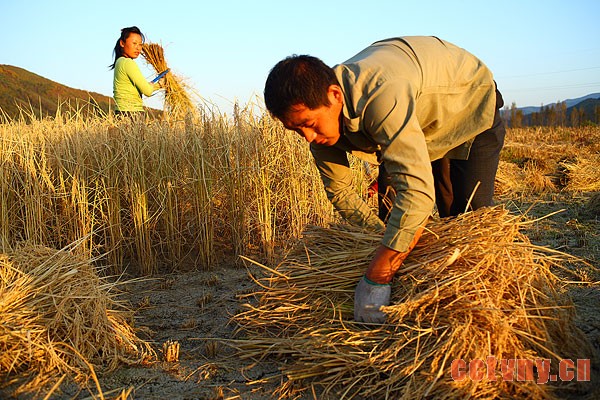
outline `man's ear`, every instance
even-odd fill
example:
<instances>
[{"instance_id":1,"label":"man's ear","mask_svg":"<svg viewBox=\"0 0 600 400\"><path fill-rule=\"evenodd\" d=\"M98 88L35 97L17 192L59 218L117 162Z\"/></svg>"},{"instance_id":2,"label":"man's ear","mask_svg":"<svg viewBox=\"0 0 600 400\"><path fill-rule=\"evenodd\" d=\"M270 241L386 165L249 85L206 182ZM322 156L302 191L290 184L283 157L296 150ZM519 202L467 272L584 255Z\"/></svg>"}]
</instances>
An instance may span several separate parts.
<instances>
[{"instance_id":1,"label":"man's ear","mask_svg":"<svg viewBox=\"0 0 600 400\"><path fill-rule=\"evenodd\" d=\"M337 102L338 103L343 104L343 101L344 97L343 92L340 86L338 85L334 85L334 84L329 86L328 91L328 96L330 100L331 103Z\"/></svg>"}]
</instances>

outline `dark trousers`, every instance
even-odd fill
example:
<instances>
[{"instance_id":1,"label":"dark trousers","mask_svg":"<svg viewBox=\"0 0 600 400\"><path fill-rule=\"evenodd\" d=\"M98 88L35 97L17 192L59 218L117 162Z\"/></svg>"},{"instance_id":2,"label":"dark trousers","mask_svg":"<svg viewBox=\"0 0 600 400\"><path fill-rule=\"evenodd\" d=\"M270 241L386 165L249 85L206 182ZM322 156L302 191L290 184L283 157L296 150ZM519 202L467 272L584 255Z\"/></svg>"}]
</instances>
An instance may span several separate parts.
<instances>
[{"instance_id":1,"label":"dark trousers","mask_svg":"<svg viewBox=\"0 0 600 400\"><path fill-rule=\"evenodd\" d=\"M501 94L496 89L496 110L492 127L476 136L467 160L454 160L443 158L432 162L432 170L434 179L436 203L440 217L455 216L466 211L475 210L481 207L493 205L494 183L499 161L500 152L504 144L505 130L505 125L498 112L504 104ZM385 167L382 163L379 168L378 185L379 217L386 223L393 202L393 191L388 189L389 177L385 171Z\"/></svg>"}]
</instances>

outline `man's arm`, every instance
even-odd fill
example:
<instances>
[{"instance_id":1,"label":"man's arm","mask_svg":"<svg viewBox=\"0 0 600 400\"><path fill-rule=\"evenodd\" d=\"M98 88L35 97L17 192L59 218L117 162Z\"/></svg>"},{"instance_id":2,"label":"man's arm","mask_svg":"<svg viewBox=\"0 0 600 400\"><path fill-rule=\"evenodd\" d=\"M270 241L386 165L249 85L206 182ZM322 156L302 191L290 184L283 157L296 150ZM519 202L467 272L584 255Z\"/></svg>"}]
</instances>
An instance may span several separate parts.
<instances>
[{"instance_id":1,"label":"man's arm","mask_svg":"<svg viewBox=\"0 0 600 400\"><path fill-rule=\"evenodd\" d=\"M369 281L379 284L387 284L391 282L395 274L416 245L420 238L424 229L424 225L417 230L417 231L407 250L402 252L380 245L377 250L375 255L371 261L365 275Z\"/></svg>"},{"instance_id":2,"label":"man's arm","mask_svg":"<svg viewBox=\"0 0 600 400\"><path fill-rule=\"evenodd\" d=\"M330 200L335 208L342 216L346 220L355 225L361 226L376 232L384 232L385 226L379 218L360 196L353 186L353 174L345 151L331 146L324 146L312 143L310 148L322 179L328 199Z\"/></svg>"},{"instance_id":3,"label":"man's arm","mask_svg":"<svg viewBox=\"0 0 600 400\"><path fill-rule=\"evenodd\" d=\"M372 136L382 148L382 154L386 169L391 178L391 185L397 192L383 239L365 274L356 287L355 294L354 317L357 322L384 323L386 316L379 308L389 304L391 293L391 282L395 274L418 241L434 206L435 196L431 166L426 140L416 117L416 99L409 82L399 81L383 84L370 98L363 116L363 129Z\"/></svg>"},{"instance_id":4,"label":"man's arm","mask_svg":"<svg viewBox=\"0 0 600 400\"><path fill-rule=\"evenodd\" d=\"M399 252L406 252L415 238L417 231L426 223L432 212L435 202L435 192L430 160L426 140L416 115L416 96L409 82L399 80L382 84L370 97L363 114L363 129L382 147L382 160L391 179L391 185L395 191L395 199L382 242L384 246Z\"/></svg>"}]
</instances>

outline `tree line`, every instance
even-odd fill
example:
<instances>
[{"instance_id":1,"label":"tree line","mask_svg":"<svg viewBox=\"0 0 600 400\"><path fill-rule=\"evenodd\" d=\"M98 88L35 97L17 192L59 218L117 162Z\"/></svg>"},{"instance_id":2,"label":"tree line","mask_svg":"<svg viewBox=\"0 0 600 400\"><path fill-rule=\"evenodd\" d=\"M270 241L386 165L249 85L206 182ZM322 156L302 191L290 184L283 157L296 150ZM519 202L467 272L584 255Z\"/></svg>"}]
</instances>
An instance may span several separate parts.
<instances>
[{"instance_id":1,"label":"tree line","mask_svg":"<svg viewBox=\"0 0 600 400\"><path fill-rule=\"evenodd\" d=\"M539 111L526 114L513 102L510 107L506 106L503 111L503 114L509 127L515 128L532 126L571 127L579 127L600 124L600 99L591 99L591 101L586 100L572 107L567 107L566 102L559 102L545 106L542 105Z\"/></svg>"}]
</instances>

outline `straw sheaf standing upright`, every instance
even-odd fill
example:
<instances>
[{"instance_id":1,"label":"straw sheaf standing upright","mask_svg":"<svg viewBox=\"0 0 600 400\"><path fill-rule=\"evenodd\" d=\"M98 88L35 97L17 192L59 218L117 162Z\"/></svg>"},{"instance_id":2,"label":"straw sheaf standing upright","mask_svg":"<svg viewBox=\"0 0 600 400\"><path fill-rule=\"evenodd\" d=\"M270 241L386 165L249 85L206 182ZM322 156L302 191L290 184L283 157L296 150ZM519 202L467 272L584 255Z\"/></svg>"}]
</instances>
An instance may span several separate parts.
<instances>
[{"instance_id":1,"label":"straw sheaf standing upright","mask_svg":"<svg viewBox=\"0 0 600 400\"><path fill-rule=\"evenodd\" d=\"M171 119L181 119L190 114L194 114L196 109L181 79L175 76L171 71L164 76L165 102L165 114ZM159 74L168 69L163 49L161 45L154 43L144 43L142 50L142 55L145 59L155 70Z\"/></svg>"},{"instance_id":2,"label":"straw sheaf standing upright","mask_svg":"<svg viewBox=\"0 0 600 400\"><path fill-rule=\"evenodd\" d=\"M92 379L101 394L95 370L100 365L103 369L112 370L122 363L135 364L156 357L150 345L137 337L128 322L128 313L117 301L114 294L115 285L99 277L89 261L66 250L55 250L37 245L23 245L15 250L0 255L0 312L2 322L0 326L0 380L3 386L10 386L16 395L47 389L50 384L55 383L55 390L66 376L86 385Z\"/></svg>"},{"instance_id":3,"label":"straw sheaf standing upright","mask_svg":"<svg viewBox=\"0 0 600 400\"><path fill-rule=\"evenodd\" d=\"M307 230L298 247L274 270L265 278L256 281L265 289L255 294L257 302L248 305L249 310L234 317L248 339L235 341L242 358L262 358L269 354L287 357L281 368L287 382L280 388L282 397L310 384L323 387L323 398L423 399L492 398L552 398L556 386L541 385L534 381L503 380L499 360L492 370L498 381L451 378L452 360L487 360L490 355L497 360L550 358L554 374L560 359L593 359L592 348L585 336L575 325L573 305L560 288L560 283L550 270L561 258L531 244L519 230L524 222L501 207L483 209L451 219L432 222L415 249L399 271L393 285L391 305L384 308L389 320L384 326L367 326L352 321L354 287L367 265L380 241L380 236L363 232L348 226L336 226L329 229L314 227ZM562 390L577 386L572 382L561 386Z\"/></svg>"}]
</instances>

